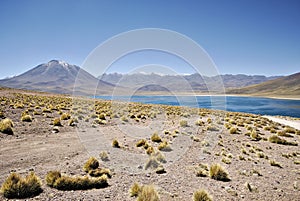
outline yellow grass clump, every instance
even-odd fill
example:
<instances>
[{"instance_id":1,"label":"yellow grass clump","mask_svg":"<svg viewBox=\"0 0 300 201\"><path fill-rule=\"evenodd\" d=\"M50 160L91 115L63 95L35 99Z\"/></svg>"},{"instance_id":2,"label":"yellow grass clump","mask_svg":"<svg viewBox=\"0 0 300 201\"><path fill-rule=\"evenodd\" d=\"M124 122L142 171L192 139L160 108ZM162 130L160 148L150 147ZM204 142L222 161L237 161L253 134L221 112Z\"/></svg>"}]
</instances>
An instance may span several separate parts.
<instances>
[{"instance_id":1,"label":"yellow grass clump","mask_svg":"<svg viewBox=\"0 0 300 201\"><path fill-rule=\"evenodd\" d=\"M13 128L12 130L13 124L13 123L11 119L7 118L5 119L0 121L0 132L7 134L13 134Z\"/></svg>"},{"instance_id":2,"label":"yellow grass clump","mask_svg":"<svg viewBox=\"0 0 300 201\"><path fill-rule=\"evenodd\" d=\"M193 196L193 200L196 201L211 201L213 200L211 196L210 196L208 192L202 189L200 190L199 190L195 192L194 192Z\"/></svg>"},{"instance_id":3,"label":"yellow grass clump","mask_svg":"<svg viewBox=\"0 0 300 201\"><path fill-rule=\"evenodd\" d=\"M141 190L139 194L138 195L137 201L159 201L159 196L156 190L153 185L144 185Z\"/></svg>"},{"instance_id":4,"label":"yellow grass clump","mask_svg":"<svg viewBox=\"0 0 300 201\"><path fill-rule=\"evenodd\" d=\"M27 115L24 115L21 117L21 121L26 122L32 122L32 117L30 115L26 114Z\"/></svg>"},{"instance_id":5,"label":"yellow grass clump","mask_svg":"<svg viewBox=\"0 0 300 201\"><path fill-rule=\"evenodd\" d=\"M138 196L138 195L141 191L141 186L137 183L135 182L131 187L129 190L129 193L131 197L135 197Z\"/></svg>"},{"instance_id":6,"label":"yellow grass clump","mask_svg":"<svg viewBox=\"0 0 300 201\"><path fill-rule=\"evenodd\" d=\"M213 179L221 181L230 181L230 179L226 170L219 164L214 164L212 165L211 165L209 173L210 173L210 177Z\"/></svg>"},{"instance_id":7,"label":"yellow grass clump","mask_svg":"<svg viewBox=\"0 0 300 201\"><path fill-rule=\"evenodd\" d=\"M4 197L9 198L26 198L33 197L41 193L42 192L41 183L40 179L33 173L35 172L32 172L24 178L22 178L19 174L15 173L11 173L10 175L3 184L0 190Z\"/></svg>"},{"instance_id":8,"label":"yellow grass clump","mask_svg":"<svg viewBox=\"0 0 300 201\"><path fill-rule=\"evenodd\" d=\"M89 172L91 170L97 169L99 166L99 161L94 157L90 157L85 164L84 163L83 169L85 172Z\"/></svg>"},{"instance_id":9,"label":"yellow grass clump","mask_svg":"<svg viewBox=\"0 0 300 201\"><path fill-rule=\"evenodd\" d=\"M55 188L59 190L83 190L95 188L103 188L108 186L108 181L107 183L108 178L105 174L100 177L95 178L91 178L87 176L80 176L72 177L64 175L57 171L50 171L46 176L46 181L48 186Z\"/></svg>"}]
</instances>

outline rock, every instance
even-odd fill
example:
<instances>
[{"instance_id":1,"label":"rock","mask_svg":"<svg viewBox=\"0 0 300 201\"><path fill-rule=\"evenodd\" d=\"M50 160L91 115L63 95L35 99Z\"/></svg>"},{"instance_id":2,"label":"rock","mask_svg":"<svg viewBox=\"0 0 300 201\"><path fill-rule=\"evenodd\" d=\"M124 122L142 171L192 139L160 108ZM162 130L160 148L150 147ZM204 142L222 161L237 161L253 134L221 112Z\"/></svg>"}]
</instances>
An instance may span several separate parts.
<instances>
[{"instance_id":1,"label":"rock","mask_svg":"<svg viewBox=\"0 0 300 201\"><path fill-rule=\"evenodd\" d=\"M52 133L58 133L59 131L59 129L56 125L54 128L53 126Z\"/></svg>"}]
</instances>

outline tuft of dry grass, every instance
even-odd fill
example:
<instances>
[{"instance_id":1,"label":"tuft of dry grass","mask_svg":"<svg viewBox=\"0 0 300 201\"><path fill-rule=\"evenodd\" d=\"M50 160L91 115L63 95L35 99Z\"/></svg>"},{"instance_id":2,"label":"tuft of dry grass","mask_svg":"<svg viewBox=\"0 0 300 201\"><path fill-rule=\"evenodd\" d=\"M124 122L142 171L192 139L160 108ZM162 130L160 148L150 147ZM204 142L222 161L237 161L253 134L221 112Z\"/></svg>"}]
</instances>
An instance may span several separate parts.
<instances>
[{"instance_id":1,"label":"tuft of dry grass","mask_svg":"<svg viewBox=\"0 0 300 201\"><path fill-rule=\"evenodd\" d=\"M256 141L258 141L262 139L260 135L254 130L252 130L250 134L250 136L251 140Z\"/></svg>"},{"instance_id":2,"label":"tuft of dry grass","mask_svg":"<svg viewBox=\"0 0 300 201\"><path fill-rule=\"evenodd\" d=\"M108 178L105 174L100 177L95 178L91 178L87 176L80 176L72 177L60 174L60 172L56 171L50 171L46 176L47 185L48 185L59 190L83 190L95 188L103 188L108 186L108 181L107 183Z\"/></svg>"},{"instance_id":3,"label":"tuft of dry grass","mask_svg":"<svg viewBox=\"0 0 300 201\"><path fill-rule=\"evenodd\" d=\"M161 142L162 141L160 136L159 136L157 132L156 132L151 136L151 140L154 142Z\"/></svg>"},{"instance_id":4,"label":"tuft of dry grass","mask_svg":"<svg viewBox=\"0 0 300 201\"><path fill-rule=\"evenodd\" d=\"M269 137L268 140L269 142L274 143L285 145L297 146L299 145L295 142L290 142L284 139L279 137L280 136L275 135L273 135Z\"/></svg>"},{"instance_id":5,"label":"tuft of dry grass","mask_svg":"<svg viewBox=\"0 0 300 201\"><path fill-rule=\"evenodd\" d=\"M63 113L60 118L62 120L67 120L71 118L71 115L67 113Z\"/></svg>"},{"instance_id":6,"label":"tuft of dry grass","mask_svg":"<svg viewBox=\"0 0 300 201\"><path fill-rule=\"evenodd\" d=\"M142 139L140 140L136 143L137 148L138 147L144 146L144 145L148 142L144 139Z\"/></svg>"},{"instance_id":7,"label":"tuft of dry grass","mask_svg":"<svg viewBox=\"0 0 300 201\"><path fill-rule=\"evenodd\" d=\"M0 190L4 197L9 198L26 198L33 197L41 193L42 192L41 183L40 179L33 173L35 172L32 172L24 178L22 178L19 174L15 173L11 173L10 175L5 181L2 186Z\"/></svg>"},{"instance_id":8,"label":"tuft of dry grass","mask_svg":"<svg viewBox=\"0 0 300 201\"><path fill-rule=\"evenodd\" d=\"M21 121L26 122L32 122L32 117L30 115L26 114L27 115L24 115L21 117Z\"/></svg>"},{"instance_id":9,"label":"tuft of dry grass","mask_svg":"<svg viewBox=\"0 0 300 201\"><path fill-rule=\"evenodd\" d=\"M146 149L146 153L149 155L150 155L155 152L154 148L151 146L150 146Z\"/></svg>"},{"instance_id":10,"label":"tuft of dry grass","mask_svg":"<svg viewBox=\"0 0 300 201\"><path fill-rule=\"evenodd\" d=\"M129 190L129 193L131 197L137 197L138 195L141 191L141 187L136 181L131 187Z\"/></svg>"},{"instance_id":11,"label":"tuft of dry grass","mask_svg":"<svg viewBox=\"0 0 300 201\"><path fill-rule=\"evenodd\" d=\"M221 181L230 181L230 179L226 170L219 164L215 164L211 165L209 172L210 177L213 179Z\"/></svg>"},{"instance_id":12,"label":"tuft of dry grass","mask_svg":"<svg viewBox=\"0 0 300 201\"><path fill-rule=\"evenodd\" d=\"M214 200L212 198L206 190L201 189L199 190L194 192L193 196L193 200L196 201L210 201Z\"/></svg>"},{"instance_id":13,"label":"tuft of dry grass","mask_svg":"<svg viewBox=\"0 0 300 201\"><path fill-rule=\"evenodd\" d=\"M158 147L159 150L164 151L168 151L166 152L171 151L172 151L172 149L168 142L166 141L164 141L160 143Z\"/></svg>"},{"instance_id":14,"label":"tuft of dry grass","mask_svg":"<svg viewBox=\"0 0 300 201\"><path fill-rule=\"evenodd\" d=\"M271 166L273 166L277 167L282 168L281 164L274 160L271 160L269 161Z\"/></svg>"},{"instance_id":15,"label":"tuft of dry grass","mask_svg":"<svg viewBox=\"0 0 300 201\"><path fill-rule=\"evenodd\" d=\"M103 152L100 152L99 156L102 161L109 161L109 157L107 152L105 151L101 151Z\"/></svg>"},{"instance_id":16,"label":"tuft of dry grass","mask_svg":"<svg viewBox=\"0 0 300 201\"><path fill-rule=\"evenodd\" d=\"M98 168L99 166L99 161L94 157L90 157L86 162L83 167L83 169L85 172L89 172L90 171Z\"/></svg>"},{"instance_id":17,"label":"tuft of dry grass","mask_svg":"<svg viewBox=\"0 0 300 201\"><path fill-rule=\"evenodd\" d=\"M0 132L7 134L13 134L13 128L12 130L13 124L13 123L11 119L7 118L5 119L0 121Z\"/></svg>"},{"instance_id":18,"label":"tuft of dry grass","mask_svg":"<svg viewBox=\"0 0 300 201\"><path fill-rule=\"evenodd\" d=\"M54 126L62 126L60 119L61 118L57 118L53 119L53 122L52 122Z\"/></svg>"},{"instance_id":19,"label":"tuft of dry grass","mask_svg":"<svg viewBox=\"0 0 300 201\"><path fill-rule=\"evenodd\" d=\"M231 135L232 134L237 134L238 130L236 127L231 127L229 131Z\"/></svg>"},{"instance_id":20,"label":"tuft of dry grass","mask_svg":"<svg viewBox=\"0 0 300 201\"><path fill-rule=\"evenodd\" d=\"M144 185L142 188L140 193L138 194L137 201L159 201L159 196L154 186L152 185Z\"/></svg>"},{"instance_id":21,"label":"tuft of dry grass","mask_svg":"<svg viewBox=\"0 0 300 201\"><path fill-rule=\"evenodd\" d=\"M185 120L181 120L179 123L181 127L188 127L188 122Z\"/></svg>"},{"instance_id":22,"label":"tuft of dry grass","mask_svg":"<svg viewBox=\"0 0 300 201\"><path fill-rule=\"evenodd\" d=\"M117 148L121 148L121 147L118 141L116 140L118 139L114 139L112 143L112 147Z\"/></svg>"},{"instance_id":23,"label":"tuft of dry grass","mask_svg":"<svg viewBox=\"0 0 300 201\"><path fill-rule=\"evenodd\" d=\"M89 175L93 177L101 177L99 176L105 175L109 178L113 177L112 176L111 171L109 169L105 168L96 168L98 169L93 169L88 172Z\"/></svg>"}]
</instances>

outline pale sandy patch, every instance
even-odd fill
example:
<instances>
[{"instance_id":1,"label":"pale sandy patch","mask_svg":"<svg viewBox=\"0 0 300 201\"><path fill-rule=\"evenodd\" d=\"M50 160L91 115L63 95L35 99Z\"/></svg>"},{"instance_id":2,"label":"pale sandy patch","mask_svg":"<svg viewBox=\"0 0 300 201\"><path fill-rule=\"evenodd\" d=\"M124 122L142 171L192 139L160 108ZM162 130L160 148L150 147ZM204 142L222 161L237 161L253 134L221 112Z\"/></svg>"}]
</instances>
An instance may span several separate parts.
<instances>
[{"instance_id":1,"label":"pale sandy patch","mask_svg":"<svg viewBox=\"0 0 300 201\"><path fill-rule=\"evenodd\" d=\"M290 126L299 130L300 130L300 121L291 120L287 120L282 118L272 116L268 116L266 115L262 117L268 118L268 119L278 123L283 124L289 126Z\"/></svg>"}]
</instances>

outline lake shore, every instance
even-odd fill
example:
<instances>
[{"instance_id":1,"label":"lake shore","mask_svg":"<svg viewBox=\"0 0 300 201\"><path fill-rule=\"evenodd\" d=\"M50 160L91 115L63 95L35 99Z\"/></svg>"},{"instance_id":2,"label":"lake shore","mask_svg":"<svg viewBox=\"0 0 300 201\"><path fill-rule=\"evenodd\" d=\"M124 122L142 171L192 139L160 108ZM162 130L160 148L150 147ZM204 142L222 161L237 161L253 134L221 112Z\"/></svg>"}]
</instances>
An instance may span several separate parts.
<instances>
[{"instance_id":1,"label":"lake shore","mask_svg":"<svg viewBox=\"0 0 300 201\"><path fill-rule=\"evenodd\" d=\"M223 93L219 94L211 93L187 92L136 92L138 93L134 93L131 95L146 96L189 96L222 96L241 97L251 97L270 98L274 99L293 100L300 100L300 96L294 95L282 95L264 94L231 94ZM129 94L123 94L122 96L127 95Z\"/></svg>"}]
</instances>

